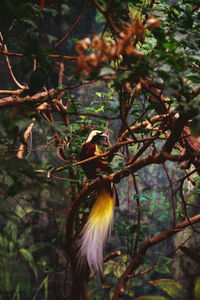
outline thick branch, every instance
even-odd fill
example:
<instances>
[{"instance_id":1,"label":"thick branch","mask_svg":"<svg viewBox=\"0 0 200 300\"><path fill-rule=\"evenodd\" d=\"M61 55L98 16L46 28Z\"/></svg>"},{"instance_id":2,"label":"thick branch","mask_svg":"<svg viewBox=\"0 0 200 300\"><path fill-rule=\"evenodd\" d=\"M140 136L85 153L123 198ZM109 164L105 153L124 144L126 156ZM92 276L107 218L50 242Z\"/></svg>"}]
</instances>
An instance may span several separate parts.
<instances>
[{"instance_id":1,"label":"thick branch","mask_svg":"<svg viewBox=\"0 0 200 300\"><path fill-rule=\"evenodd\" d=\"M185 125L187 124L188 120L192 118L192 115L188 113L188 114L185 113L181 115L180 116L176 121L171 133L164 146L163 147L163 152L171 153L169 152L171 152L173 148L175 143L178 141L181 136L182 131Z\"/></svg>"},{"instance_id":2,"label":"thick branch","mask_svg":"<svg viewBox=\"0 0 200 300\"><path fill-rule=\"evenodd\" d=\"M15 107L21 104L28 103L40 103L49 101L53 99L58 96L59 92L53 89L50 90L46 92L44 92L38 93L32 96L19 97L18 95L14 95L4 98L0 99L0 109L2 109L10 107Z\"/></svg>"},{"instance_id":3,"label":"thick branch","mask_svg":"<svg viewBox=\"0 0 200 300\"><path fill-rule=\"evenodd\" d=\"M87 162L94 160L95 160L102 157L109 156L111 154L116 153L119 149L119 148L123 146L128 145L144 142L148 141L153 142L155 139L155 137L149 137L142 139L130 140L122 142L118 142L112 147L108 150L99 155L96 155L86 159L72 164L73 166L80 165ZM163 139L158 137L157 139Z\"/></svg>"},{"instance_id":4,"label":"thick branch","mask_svg":"<svg viewBox=\"0 0 200 300\"><path fill-rule=\"evenodd\" d=\"M151 164L161 164L167 160L174 161L178 161L180 162L186 160L190 158L192 154L190 155L185 153L183 154L177 155L173 155L169 154L165 156L162 152L158 154L153 154L151 153L146 156L145 157L138 160L132 164L127 166L122 170L120 170L108 176L110 181L117 183L123 178L128 176L131 172L135 172L146 166L150 165Z\"/></svg>"}]
</instances>

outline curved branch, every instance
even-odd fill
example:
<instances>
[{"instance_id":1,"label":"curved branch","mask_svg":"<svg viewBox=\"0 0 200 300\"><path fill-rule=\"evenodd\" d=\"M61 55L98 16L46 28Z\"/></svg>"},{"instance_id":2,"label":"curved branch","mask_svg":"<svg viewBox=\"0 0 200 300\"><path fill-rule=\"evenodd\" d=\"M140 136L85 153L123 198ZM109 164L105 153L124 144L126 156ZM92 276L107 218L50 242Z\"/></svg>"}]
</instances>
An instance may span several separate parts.
<instances>
[{"instance_id":1,"label":"curved branch","mask_svg":"<svg viewBox=\"0 0 200 300\"><path fill-rule=\"evenodd\" d=\"M23 90L23 89L27 88L25 86L20 84L15 77L13 71L9 60L8 55L5 54L5 57L7 65L8 68L11 76L14 82L19 88ZM0 37L2 41L3 45L3 51L5 48L6 53L7 51L7 47L4 43L4 41L1 31L0 33Z\"/></svg>"},{"instance_id":2,"label":"curved branch","mask_svg":"<svg viewBox=\"0 0 200 300\"><path fill-rule=\"evenodd\" d=\"M142 122L130 127L130 130L133 132L137 130L142 127L145 127L147 129L153 129L152 124L157 123L155 122L159 122L161 121L169 115L167 114L160 114L162 115L157 115L153 117L149 122L148 120L142 121ZM120 138L122 139L127 138L129 134L129 130L128 129L124 131Z\"/></svg>"},{"instance_id":3,"label":"curved branch","mask_svg":"<svg viewBox=\"0 0 200 300\"><path fill-rule=\"evenodd\" d=\"M116 251L111 253L105 257L103 259L104 264L105 262L109 261L109 260L121 255L121 251L119 250Z\"/></svg>"},{"instance_id":4,"label":"curved branch","mask_svg":"<svg viewBox=\"0 0 200 300\"><path fill-rule=\"evenodd\" d=\"M73 24L71 28L65 35L54 47L55 48L56 48L62 43L66 40L73 31L80 21L86 9L87 5L89 1L87 0L84 5L78 18L74 24Z\"/></svg>"},{"instance_id":5,"label":"curved branch","mask_svg":"<svg viewBox=\"0 0 200 300\"><path fill-rule=\"evenodd\" d=\"M33 125L34 127L35 118L33 118L32 121L33 122L29 125L24 134L24 140L26 143L32 131ZM24 143L21 143L18 150L17 155L18 158L21 159L23 158L23 154L25 149L25 147Z\"/></svg>"}]
</instances>

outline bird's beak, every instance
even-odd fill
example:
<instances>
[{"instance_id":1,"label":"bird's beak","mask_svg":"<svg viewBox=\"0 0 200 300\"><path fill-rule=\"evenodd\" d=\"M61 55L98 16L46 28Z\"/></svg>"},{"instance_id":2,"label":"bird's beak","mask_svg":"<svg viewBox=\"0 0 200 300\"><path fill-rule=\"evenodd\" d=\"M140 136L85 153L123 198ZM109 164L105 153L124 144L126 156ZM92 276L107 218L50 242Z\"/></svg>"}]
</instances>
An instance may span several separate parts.
<instances>
[{"instance_id":1,"label":"bird's beak","mask_svg":"<svg viewBox=\"0 0 200 300\"><path fill-rule=\"evenodd\" d=\"M103 133L102 132L101 137L109 138L108 137L108 135L107 135Z\"/></svg>"}]
</instances>

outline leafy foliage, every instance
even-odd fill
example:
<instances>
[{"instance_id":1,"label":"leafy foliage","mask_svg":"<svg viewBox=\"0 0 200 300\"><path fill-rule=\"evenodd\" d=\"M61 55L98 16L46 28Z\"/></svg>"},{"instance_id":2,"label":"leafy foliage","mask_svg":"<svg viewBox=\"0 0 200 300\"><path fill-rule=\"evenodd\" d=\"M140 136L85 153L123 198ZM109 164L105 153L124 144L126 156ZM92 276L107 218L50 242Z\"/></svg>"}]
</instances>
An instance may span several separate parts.
<instances>
[{"instance_id":1,"label":"leafy foliage","mask_svg":"<svg viewBox=\"0 0 200 300\"><path fill-rule=\"evenodd\" d=\"M176 300L180 299L180 296L183 299L188 299L188 296L186 291L184 287L177 281L170 279L161 279L154 281L150 281L150 283L159 289L165 292L170 298L170 299L174 299ZM135 299L136 300L140 300L144 299L144 300L169 299L163 296L149 295L147 296L142 296ZM199 277L197 277L194 284L194 299L198 299L199 295Z\"/></svg>"}]
</instances>

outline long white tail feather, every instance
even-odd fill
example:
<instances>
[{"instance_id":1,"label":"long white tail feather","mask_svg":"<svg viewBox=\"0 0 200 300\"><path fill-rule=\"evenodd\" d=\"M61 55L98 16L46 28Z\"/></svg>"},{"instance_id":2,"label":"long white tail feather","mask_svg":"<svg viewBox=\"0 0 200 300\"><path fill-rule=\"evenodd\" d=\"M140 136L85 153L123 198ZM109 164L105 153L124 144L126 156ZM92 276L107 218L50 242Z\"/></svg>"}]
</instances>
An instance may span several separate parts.
<instances>
[{"instance_id":1,"label":"long white tail feather","mask_svg":"<svg viewBox=\"0 0 200 300\"><path fill-rule=\"evenodd\" d=\"M102 188L99 192L98 190L97 198L88 218L87 222L84 227L81 233L80 244L80 248L78 253L79 257L78 258L80 268L84 263L86 258L90 269L93 274L97 276L101 272L103 272L103 251L106 239L110 235L113 223L114 202L114 198L112 192L105 188Z\"/></svg>"}]
</instances>

